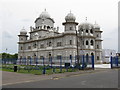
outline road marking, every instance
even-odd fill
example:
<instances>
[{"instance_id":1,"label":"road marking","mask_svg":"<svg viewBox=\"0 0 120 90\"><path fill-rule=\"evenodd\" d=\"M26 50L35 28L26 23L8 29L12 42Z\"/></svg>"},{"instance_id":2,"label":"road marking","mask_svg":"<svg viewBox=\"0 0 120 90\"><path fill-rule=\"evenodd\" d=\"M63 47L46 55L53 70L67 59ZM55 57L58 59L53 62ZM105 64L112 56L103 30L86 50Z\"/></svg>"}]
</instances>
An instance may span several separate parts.
<instances>
[{"instance_id":1,"label":"road marking","mask_svg":"<svg viewBox=\"0 0 120 90\"><path fill-rule=\"evenodd\" d=\"M4 86L7 85L17 84L24 83L33 82L45 80L50 80L48 79L43 79L39 80L34 80L24 81L12 83L1 84Z\"/></svg>"}]
</instances>

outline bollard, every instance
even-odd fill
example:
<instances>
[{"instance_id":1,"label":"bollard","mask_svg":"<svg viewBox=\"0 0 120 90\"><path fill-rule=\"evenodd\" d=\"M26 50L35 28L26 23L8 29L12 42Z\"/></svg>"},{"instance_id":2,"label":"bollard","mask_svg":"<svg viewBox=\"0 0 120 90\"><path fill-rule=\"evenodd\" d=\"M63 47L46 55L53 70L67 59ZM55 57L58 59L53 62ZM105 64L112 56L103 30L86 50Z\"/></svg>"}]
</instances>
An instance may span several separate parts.
<instances>
[{"instance_id":1,"label":"bollard","mask_svg":"<svg viewBox=\"0 0 120 90\"><path fill-rule=\"evenodd\" d=\"M55 67L53 67L53 71L55 74Z\"/></svg>"},{"instance_id":2,"label":"bollard","mask_svg":"<svg viewBox=\"0 0 120 90\"><path fill-rule=\"evenodd\" d=\"M14 72L17 72L17 66L15 64L14 68Z\"/></svg>"},{"instance_id":3,"label":"bollard","mask_svg":"<svg viewBox=\"0 0 120 90\"><path fill-rule=\"evenodd\" d=\"M43 73L44 74L46 74L46 69L44 64Z\"/></svg>"}]
</instances>

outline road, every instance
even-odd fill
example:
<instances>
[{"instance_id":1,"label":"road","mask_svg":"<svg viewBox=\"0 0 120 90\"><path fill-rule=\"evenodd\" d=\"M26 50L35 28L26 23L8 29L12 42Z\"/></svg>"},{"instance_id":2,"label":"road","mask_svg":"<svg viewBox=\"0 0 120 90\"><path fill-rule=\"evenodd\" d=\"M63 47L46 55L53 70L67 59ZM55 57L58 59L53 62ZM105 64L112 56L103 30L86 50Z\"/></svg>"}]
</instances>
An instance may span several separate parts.
<instances>
[{"instance_id":1,"label":"road","mask_svg":"<svg viewBox=\"0 0 120 90\"><path fill-rule=\"evenodd\" d=\"M66 77L62 77L50 79L37 81L31 81L26 82L7 85L3 85L3 88L118 88L118 70L114 69L111 70L112 69L107 70L98 72L87 73L83 74L79 74Z\"/></svg>"}]
</instances>

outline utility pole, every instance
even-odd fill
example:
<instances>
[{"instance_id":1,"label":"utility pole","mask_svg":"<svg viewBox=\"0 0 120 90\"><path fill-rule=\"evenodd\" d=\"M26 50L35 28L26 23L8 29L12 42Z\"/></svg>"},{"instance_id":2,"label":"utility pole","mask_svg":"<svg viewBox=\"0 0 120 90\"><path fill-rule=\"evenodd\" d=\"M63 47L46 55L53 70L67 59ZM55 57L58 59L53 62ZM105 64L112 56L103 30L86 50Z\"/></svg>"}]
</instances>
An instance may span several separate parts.
<instances>
[{"instance_id":1,"label":"utility pole","mask_svg":"<svg viewBox=\"0 0 120 90\"><path fill-rule=\"evenodd\" d=\"M79 65L79 56L78 43L78 38L77 29L76 32L76 40L77 52L77 65Z\"/></svg>"}]
</instances>

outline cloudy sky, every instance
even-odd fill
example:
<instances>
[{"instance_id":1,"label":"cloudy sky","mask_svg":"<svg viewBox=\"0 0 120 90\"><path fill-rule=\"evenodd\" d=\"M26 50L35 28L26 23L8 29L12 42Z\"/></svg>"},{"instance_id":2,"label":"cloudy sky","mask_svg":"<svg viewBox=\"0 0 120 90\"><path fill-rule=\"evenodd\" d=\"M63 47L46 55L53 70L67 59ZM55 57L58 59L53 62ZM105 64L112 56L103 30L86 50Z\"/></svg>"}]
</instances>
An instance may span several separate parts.
<instances>
[{"instance_id":1,"label":"cloudy sky","mask_svg":"<svg viewBox=\"0 0 120 90\"><path fill-rule=\"evenodd\" d=\"M2 45L0 52L6 52L6 48L8 49L7 52L10 53L16 53L18 50L18 44L17 46L18 38L17 34L18 35L20 31L23 27L29 32L29 28L30 26L34 26L34 22L35 20L45 8L52 18L54 18L55 22L55 27L59 26L60 28L60 30L58 31L63 32L64 30L62 24L65 20L64 19L67 14L71 11L76 17L76 21L80 23L79 24L85 21L85 17L87 17L89 22L94 24L95 22L96 21L100 26L103 31L102 35L103 43L103 49L116 49L114 50L118 51L118 1L120 0L3 0L1 1L0 2L0 29L2 33L0 35L0 44Z\"/></svg>"}]
</instances>

